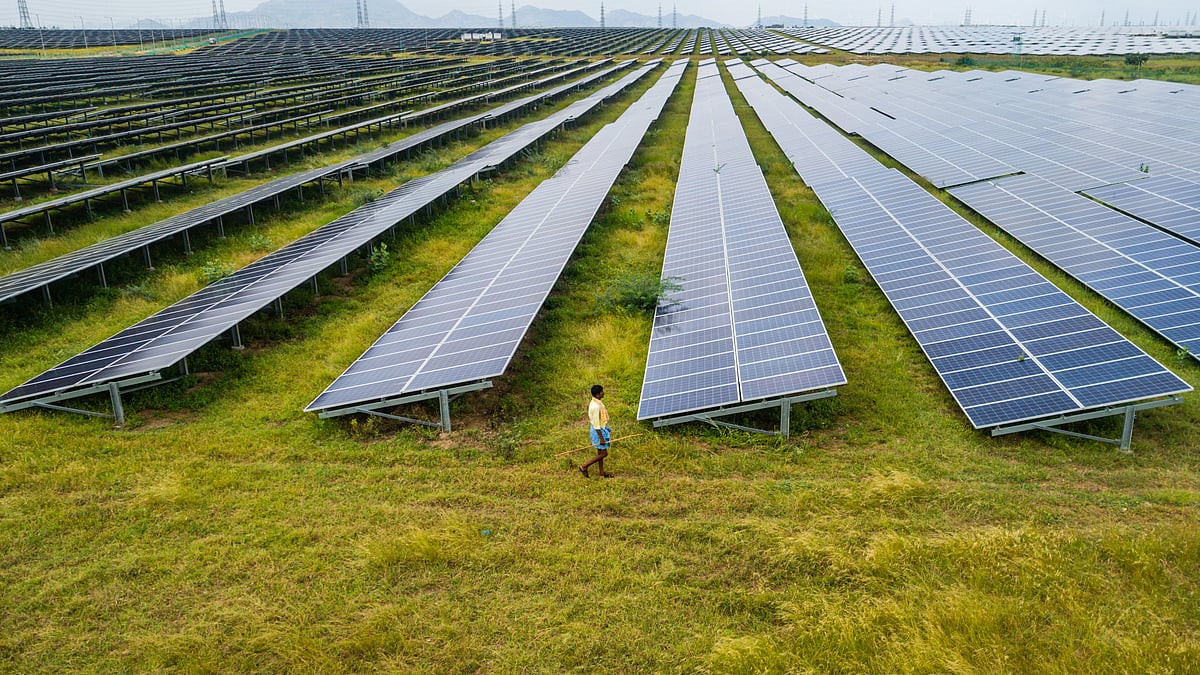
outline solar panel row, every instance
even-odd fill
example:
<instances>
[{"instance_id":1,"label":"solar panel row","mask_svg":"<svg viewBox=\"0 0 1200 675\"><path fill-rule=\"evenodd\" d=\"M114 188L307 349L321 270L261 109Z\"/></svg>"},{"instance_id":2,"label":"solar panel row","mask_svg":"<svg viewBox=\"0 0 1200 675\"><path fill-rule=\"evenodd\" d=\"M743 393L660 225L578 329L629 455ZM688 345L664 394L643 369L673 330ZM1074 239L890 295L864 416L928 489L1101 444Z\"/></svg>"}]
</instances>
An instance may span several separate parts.
<instances>
[{"instance_id":1,"label":"solar panel row","mask_svg":"<svg viewBox=\"0 0 1200 675\"><path fill-rule=\"evenodd\" d=\"M921 346L952 395L976 428L993 428L1072 415L1190 391L1190 387L1034 271L1030 267L897 171L863 166L869 156L846 139L821 136L826 125L759 80L738 80L739 88L789 157L805 157L832 152L846 156L860 155L851 174L826 156L816 161L796 161L796 168L824 205Z\"/></svg>"},{"instance_id":2,"label":"solar panel row","mask_svg":"<svg viewBox=\"0 0 1200 675\"><path fill-rule=\"evenodd\" d=\"M950 188L951 193L1038 253L1175 344L1194 354L1200 351L1200 248L1035 176L1016 176L995 181Z\"/></svg>"},{"instance_id":3,"label":"solar panel row","mask_svg":"<svg viewBox=\"0 0 1200 675\"><path fill-rule=\"evenodd\" d=\"M471 154L442 171L409 182L382 197L330 223L184 299L0 396L0 413L38 405L40 400L56 400L92 392L125 379L143 381L159 377L161 372L182 362L191 352L237 326L239 322L272 303L280 297L486 169L505 162L542 137L628 87L647 71L645 67L541 120L530 123ZM598 78L629 66L628 61L596 74Z\"/></svg>"},{"instance_id":4,"label":"solar panel row","mask_svg":"<svg viewBox=\"0 0 1200 675\"><path fill-rule=\"evenodd\" d=\"M662 272L664 279L678 278L682 288L656 309L638 417L659 421L700 411L716 411L737 404L757 402L843 385L846 380L771 195L714 63L701 67L687 132Z\"/></svg>"},{"instance_id":5,"label":"solar panel row","mask_svg":"<svg viewBox=\"0 0 1200 675\"><path fill-rule=\"evenodd\" d=\"M392 406L405 396L483 380L503 374L528 329L615 180L681 78L687 61L679 61L615 122L600 130L556 175L540 184L434 287L305 409L330 416Z\"/></svg>"},{"instance_id":6,"label":"solar panel row","mask_svg":"<svg viewBox=\"0 0 1200 675\"><path fill-rule=\"evenodd\" d=\"M488 120L497 119L542 100L549 99L595 80L596 74L462 118L445 122L368 153L336 164L281 178L139 229L112 238L0 278L0 302L41 289L54 282L94 267L100 267L106 262L213 221L306 184L361 166L368 166L450 135L462 128ZM556 80L559 74L545 79ZM450 106L454 102L435 107Z\"/></svg>"},{"instance_id":7,"label":"solar panel row","mask_svg":"<svg viewBox=\"0 0 1200 675\"><path fill-rule=\"evenodd\" d=\"M1195 244L1200 246L1200 182L1176 176L1164 175L1128 183L1118 184L1087 190L1085 194L1113 207L1143 220L1147 221Z\"/></svg>"},{"instance_id":8,"label":"solar panel row","mask_svg":"<svg viewBox=\"0 0 1200 675\"><path fill-rule=\"evenodd\" d=\"M1194 354L1200 333L1191 265L1200 264L1195 221L1200 163L1194 150L1200 149L1200 135L1188 120L1200 113L1196 88L1178 85L1081 82L1016 72L928 74L884 66L791 67L863 107L882 108L898 118L862 128L862 134L941 186L985 177L989 182L969 182L949 190L1039 253L1182 348ZM959 174L946 171L946 166L982 153L1001 164ZM1175 238L1075 193L1078 189L1174 234ZM1124 287L1127 273L1150 285ZM1146 178L1148 166L1176 173ZM1019 170L1027 175L1001 176Z\"/></svg>"}]
</instances>

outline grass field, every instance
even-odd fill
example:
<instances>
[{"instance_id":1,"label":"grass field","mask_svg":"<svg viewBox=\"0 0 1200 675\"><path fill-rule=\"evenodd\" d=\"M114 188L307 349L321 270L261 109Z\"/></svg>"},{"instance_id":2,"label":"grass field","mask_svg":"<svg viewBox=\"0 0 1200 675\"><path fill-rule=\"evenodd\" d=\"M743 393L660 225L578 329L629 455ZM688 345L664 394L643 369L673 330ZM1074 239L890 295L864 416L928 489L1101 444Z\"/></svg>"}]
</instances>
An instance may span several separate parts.
<instances>
[{"instance_id":1,"label":"grass field","mask_svg":"<svg viewBox=\"0 0 1200 675\"><path fill-rule=\"evenodd\" d=\"M490 390L456 402L451 435L372 419L322 421L300 410L530 191L650 84L643 84L390 243L396 259L382 271L324 278L318 300L298 292L286 302L287 322L263 316L247 327L244 353L211 344L192 362L198 378L129 396L130 428L114 432L104 420L33 411L0 417L0 671L496 672L1196 672L1200 659L1200 407L1195 397L1139 418L1132 455L1095 443L1042 433L995 438L974 431L832 222L734 88L729 87L850 381L834 399L796 407L789 441L689 425L656 431L634 420L652 317L608 308L600 297L630 271L659 270L695 76L693 67L628 167L506 375ZM200 287L198 273L207 259L242 265L257 256L249 236L258 232L279 246L344 212L369 193L444 165L504 130L498 129L401 167L395 176L357 184L314 209L279 216L127 286L37 317L0 344L0 387L6 389ZM605 383L616 435L641 433L611 453L612 480L584 480L558 452L586 444L586 387ZM983 227L1193 385L1200 385L1200 366L987 226ZM1096 422L1081 430L1117 434L1114 422Z\"/></svg>"}]
</instances>

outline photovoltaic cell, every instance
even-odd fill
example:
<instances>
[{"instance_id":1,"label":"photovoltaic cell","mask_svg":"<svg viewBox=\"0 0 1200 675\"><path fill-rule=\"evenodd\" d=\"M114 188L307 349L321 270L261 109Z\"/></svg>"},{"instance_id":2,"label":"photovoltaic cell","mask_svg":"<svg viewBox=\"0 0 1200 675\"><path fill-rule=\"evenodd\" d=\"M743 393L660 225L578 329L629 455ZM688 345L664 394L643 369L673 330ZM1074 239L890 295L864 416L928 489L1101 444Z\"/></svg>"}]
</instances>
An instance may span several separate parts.
<instances>
[{"instance_id":1,"label":"photovoltaic cell","mask_svg":"<svg viewBox=\"0 0 1200 675\"><path fill-rule=\"evenodd\" d=\"M995 427L1188 391L1190 387L1077 303L1028 266L903 175L884 169L855 145L860 157L847 163L854 171L832 170L821 162L796 164L910 330L960 406L976 428ZM817 141L820 135L796 132L823 123L763 83L740 79L737 85L789 157L805 157L827 152Z\"/></svg>"},{"instance_id":2,"label":"photovoltaic cell","mask_svg":"<svg viewBox=\"0 0 1200 675\"><path fill-rule=\"evenodd\" d=\"M687 61L679 61L636 103L617 120L597 133L555 176L543 182L390 329L306 408L310 411L377 403L411 394L487 379L502 374L618 175L679 82Z\"/></svg>"},{"instance_id":3,"label":"photovoltaic cell","mask_svg":"<svg viewBox=\"0 0 1200 675\"><path fill-rule=\"evenodd\" d=\"M846 380L765 181L750 148L715 66L707 66L696 88L679 175L663 267L663 278L677 278L682 288L656 309L638 419L656 419L842 385Z\"/></svg>"},{"instance_id":4,"label":"photovoltaic cell","mask_svg":"<svg viewBox=\"0 0 1200 675\"><path fill-rule=\"evenodd\" d=\"M1153 224L1200 246L1200 182L1172 175L1161 175L1142 180L1086 190L1085 194L1113 207Z\"/></svg>"},{"instance_id":5,"label":"photovoltaic cell","mask_svg":"<svg viewBox=\"0 0 1200 675\"><path fill-rule=\"evenodd\" d=\"M814 190L905 322L955 398L976 428L1004 425L1190 391L1190 387L1016 257L897 171L813 186Z\"/></svg>"},{"instance_id":6,"label":"photovoltaic cell","mask_svg":"<svg viewBox=\"0 0 1200 675\"><path fill-rule=\"evenodd\" d=\"M1177 345L1187 348L1194 356L1200 349L1200 247L1199 247L1035 176L1017 176L994 181L955 187L950 192L1043 257Z\"/></svg>"},{"instance_id":7,"label":"photovoltaic cell","mask_svg":"<svg viewBox=\"0 0 1200 675\"><path fill-rule=\"evenodd\" d=\"M465 157L443 171L414 179L380 198L341 217L106 340L1 396L0 409L17 409L21 403L48 396L68 394L71 390L157 372L180 363L187 355L351 253L485 169L499 165L561 125L591 109L635 82L647 71L645 67L543 119L532 122ZM591 76L597 78L628 66L628 61Z\"/></svg>"}]
</instances>

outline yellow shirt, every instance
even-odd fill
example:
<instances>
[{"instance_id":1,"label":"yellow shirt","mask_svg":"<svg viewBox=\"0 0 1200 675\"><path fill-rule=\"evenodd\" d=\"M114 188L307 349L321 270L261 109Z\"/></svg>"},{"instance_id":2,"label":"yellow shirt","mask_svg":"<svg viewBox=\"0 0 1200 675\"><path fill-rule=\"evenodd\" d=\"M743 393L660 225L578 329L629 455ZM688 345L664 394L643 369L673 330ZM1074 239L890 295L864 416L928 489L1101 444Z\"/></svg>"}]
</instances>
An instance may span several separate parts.
<instances>
[{"instance_id":1,"label":"yellow shirt","mask_svg":"<svg viewBox=\"0 0 1200 675\"><path fill-rule=\"evenodd\" d=\"M609 419L607 411L602 401L593 397L589 403L588 414L591 426L595 429L603 428L609 426Z\"/></svg>"}]
</instances>

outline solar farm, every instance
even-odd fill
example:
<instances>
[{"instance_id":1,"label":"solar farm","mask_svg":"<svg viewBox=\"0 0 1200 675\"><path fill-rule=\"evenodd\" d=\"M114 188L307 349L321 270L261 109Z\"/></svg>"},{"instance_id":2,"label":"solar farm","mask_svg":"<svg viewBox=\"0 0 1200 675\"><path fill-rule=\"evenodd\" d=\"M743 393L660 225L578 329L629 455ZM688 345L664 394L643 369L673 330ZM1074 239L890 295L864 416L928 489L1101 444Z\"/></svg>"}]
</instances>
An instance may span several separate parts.
<instances>
[{"instance_id":1,"label":"solar farm","mask_svg":"<svg viewBox=\"0 0 1200 675\"><path fill-rule=\"evenodd\" d=\"M1114 67L1123 77L1064 77L1061 60L1147 54L1184 72L1200 41L1185 30L1027 28L1016 56L1010 28L510 29L501 39L465 40L459 30L395 29L181 32L178 52L129 52L146 41L137 31L1 31L0 100L0 367L1 655L15 670L592 671L1188 671L1200 662L1200 528L1200 152L1200 86ZM609 480L583 478L576 467L591 456L585 412L594 383L603 384L614 429Z\"/></svg>"}]
</instances>

